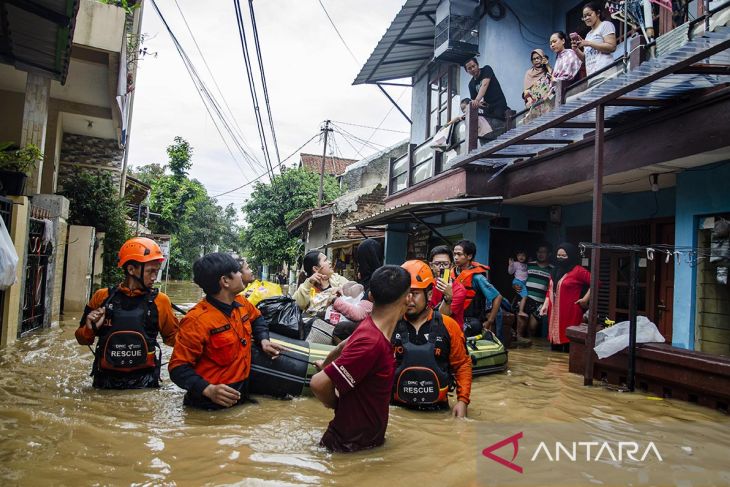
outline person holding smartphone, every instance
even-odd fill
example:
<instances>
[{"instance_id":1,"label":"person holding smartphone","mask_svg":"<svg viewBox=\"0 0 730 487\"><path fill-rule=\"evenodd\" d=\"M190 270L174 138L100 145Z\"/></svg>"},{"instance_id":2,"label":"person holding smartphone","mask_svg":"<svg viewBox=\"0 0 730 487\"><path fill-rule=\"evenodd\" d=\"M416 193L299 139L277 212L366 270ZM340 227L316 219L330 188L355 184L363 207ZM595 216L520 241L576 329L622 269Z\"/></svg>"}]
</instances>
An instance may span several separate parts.
<instances>
[{"instance_id":1,"label":"person holding smartphone","mask_svg":"<svg viewBox=\"0 0 730 487\"><path fill-rule=\"evenodd\" d=\"M612 22L601 20L604 8L601 2L591 1L584 6L582 19L590 29L584 40L578 35L571 34L571 46L581 60L585 62L587 75L590 76L611 64L614 60L612 55L616 48L617 44L615 28Z\"/></svg>"},{"instance_id":2,"label":"person holding smartphone","mask_svg":"<svg viewBox=\"0 0 730 487\"><path fill-rule=\"evenodd\" d=\"M431 299L429 303L430 307L439 310L441 314L453 318L463 330L464 326L464 306L467 292L465 287L460 283L453 281L453 275L452 271L453 261L453 255L451 249L445 245L441 245L433 248L430 253L430 266L435 277L438 276L435 281Z\"/></svg>"}]
</instances>

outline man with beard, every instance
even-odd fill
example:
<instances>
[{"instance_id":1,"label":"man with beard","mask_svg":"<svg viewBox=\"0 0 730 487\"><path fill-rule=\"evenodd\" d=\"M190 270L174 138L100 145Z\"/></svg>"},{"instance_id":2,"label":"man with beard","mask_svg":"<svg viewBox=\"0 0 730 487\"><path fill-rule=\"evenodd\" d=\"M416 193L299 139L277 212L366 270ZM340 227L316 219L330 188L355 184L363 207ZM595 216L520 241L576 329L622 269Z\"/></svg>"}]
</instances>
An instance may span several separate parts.
<instances>
[{"instance_id":1,"label":"man with beard","mask_svg":"<svg viewBox=\"0 0 730 487\"><path fill-rule=\"evenodd\" d=\"M472 364L466 352L464 335L456 321L449 317L442 315L428 306L433 291L434 277L431 268L424 262L412 259L401 266L408 271L411 277L411 287L408 296L405 316L397 324L391 340L396 358L396 368L393 400L396 404L419 409L449 409L447 393L455 384L457 400L452 412L453 416L461 418L466 416L469 402L472 377Z\"/></svg>"}]
</instances>

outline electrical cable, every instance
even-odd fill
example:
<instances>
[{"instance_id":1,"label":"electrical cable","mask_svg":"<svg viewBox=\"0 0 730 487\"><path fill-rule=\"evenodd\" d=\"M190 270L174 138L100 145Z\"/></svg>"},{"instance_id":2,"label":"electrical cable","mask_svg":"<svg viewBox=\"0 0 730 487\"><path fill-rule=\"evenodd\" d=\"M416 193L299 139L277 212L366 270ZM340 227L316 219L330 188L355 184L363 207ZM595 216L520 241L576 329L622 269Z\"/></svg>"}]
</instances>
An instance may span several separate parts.
<instances>
[{"instance_id":1,"label":"electrical cable","mask_svg":"<svg viewBox=\"0 0 730 487\"><path fill-rule=\"evenodd\" d=\"M340 132L338 128L335 128L335 130L338 134L342 135L343 139L357 154L360 158L364 157L362 155L349 140L342 132Z\"/></svg>"},{"instance_id":2,"label":"electrical cable","mask_svg":"<svg viewBox=\"0 0 730 487\"><path fill-rule=\"evenodd\" d=\"M388 129L370 126L358 124L339 121L332 121L336 123L345 125L371 129L382 131L397 133L407 134L411 133L409 131L405 131L392 129Z\"/></svg>"},{"instance_id":3,"label":"electrical cable","mask_svg":"<svg viewBox=\"0 0 730 487\"><path fill-rule=\"evenodd\" d=\"M276 152L277 162L280 162L280 156L270 104L266 79L263 63L259 40L253 5L253 0L249 0L249 7L254 41L262 84L265 103L272 137L272 141Z\"/></svg>"},{"instance_id":4,"label":"electrical cable","mask_svg":"<svg viewBox=\"0 0 730 487\"><path fill-rule=\"evenodd\" d=\"M336 25L323 4L322 0L318 0L320 5L332 26L342 43L353 59L357 64L361 64L360 62L348 45L344 39Z\"/></svg>"},{"instance_id":5,"label":"electrical cable","mask_svg":"<svg viewBox=\"0 0 730 487\"><path fill-rule=\"evenodd\" d=\"M238 124L237 120L224 95L214 76L198 43L177 0L173 0L180 14L190 36L216 89L234 125L237 130L237 134L243 143L252 154L254 152L248 144L243 136L243 132Z\"/></svg>"},{"instance_id":6,"label":"electrical cable","mask_svg":"<svg viewBox=\"0 0 730 487\"><path fill-rule=\"evenodd\" d=\"M264 155L264 159L271 178L274 176L264 128L259 106L258 97L253 76L253 72L249 53L240 0L233 0L239 35L246 73L250 92L258 131L261 144L261 149Z\"/></svg>"},{"instance_id":7,"label":"electrical cable","mask_svg":"<svg viewBox=\"0 0 730 487\"><path fill-rule=\"evenodd\" d=\"M255 166L261 166L260 162L253 157L242 145L223 113L218 103L199 75L194 65L170 27L162 13L154 0L152 0L152 5L161 20L182 60L185 67L201 99L205 108L217 131L233 160L244 178L249 179L233 154L228 143L222 133L219 123L223 126L242 155L244 160L253 172L257 173Z\"/></svg>"},{"instance_id":8,"label":"electrical cable","mask_svg":"<svg viewBox=\"0 0 730 487\"><path fill-rule=\"evenodd\" d=\"M318 137L321 133L317 133L310 138L305 142L298 148L283 160L276 165L277 168L280 167L287 161L313 140ZM257 181L262 178L266 174L262 174L256 178L242 185L227 191L211 196L211 198L216 198L233 192L243 188Z\"/></svg>"}]
</instances>

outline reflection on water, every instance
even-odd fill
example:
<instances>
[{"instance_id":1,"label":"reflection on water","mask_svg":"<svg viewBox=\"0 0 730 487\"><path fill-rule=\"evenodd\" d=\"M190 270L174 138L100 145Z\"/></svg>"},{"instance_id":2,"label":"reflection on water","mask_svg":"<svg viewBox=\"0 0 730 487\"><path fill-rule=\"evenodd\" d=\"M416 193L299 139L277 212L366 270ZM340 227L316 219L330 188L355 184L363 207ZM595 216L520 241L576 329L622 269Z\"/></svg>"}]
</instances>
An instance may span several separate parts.
<instances>
[{"instance_id":1,"label":"reflection on water","mask_svg":"<svg viewBox=\"0 0 730 487\"><path fill-rule=\"evenodd\" d=\"M171 383L163 369L164 386L159 390L129 391L100 391L92 389L89 373L93 355L74 341L79 315L66 315L61 325L24 339L0 354L0 484L167 484L202 485L226 484L285 485L318 484L381 485L402 478L407 485L423 484L472 485L478 482L476 460L485 442L481 435L485 425L523 424L527 431L530 423L557 422L584 423L596 431L631 431L631 423L654 421L714 423L716 427L698 426L699 432L723 452L730 446L729 417L691 404L582 386L582 377L567 373L567 355L553 353L542 347L510 352L510 372L475 379L468 421L454 421L446 413L420 413L392 407L385 448L348 455L332 455L316 445L332 414L311 397L285 401L260 398L259 403L213 413L182 408L183 392ZM174 303L194 302L200 293L191 283L171 283L167 289ZM657 439L665 444L682 445L683 437L669 434ZM702 466L709 471L726 470L723 462ZM579 479L586 472L574 471L573 476ZM166 362L171 350L163 346Z\"/></svg>"}]
</instances>

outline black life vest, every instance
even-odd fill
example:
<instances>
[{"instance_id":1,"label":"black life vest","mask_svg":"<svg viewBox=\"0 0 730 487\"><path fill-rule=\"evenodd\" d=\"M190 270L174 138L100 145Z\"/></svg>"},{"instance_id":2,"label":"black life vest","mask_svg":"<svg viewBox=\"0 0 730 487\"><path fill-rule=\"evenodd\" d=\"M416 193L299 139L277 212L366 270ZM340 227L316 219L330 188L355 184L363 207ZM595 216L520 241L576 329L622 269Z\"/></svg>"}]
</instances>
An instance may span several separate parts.
<instances>
[{"instance_id":1,"label":"black life vest","mask_svg":"<svg viewBox=\"0 0 730 487\"><path fill-rule=\"evenodd\" d=\"M95 371L126 373L146 371L153 372L161 367L161 351L156 339L158 331L158 314L154 301L158 293L157 289L140 296L127 296L116 288L109 288L109 296L105 302L107 326L99 327L99 337L95 353L96 359Z\"/></svg>"},{"instance_id":2,"label":"black life vest","mask_svg":"<svg viewBox=\"0 0 730 487\"><path fill-rule=\"evenodd\" d=\"M447 395L452 383L452 375L450 371L449 355L450 351L450 337L439 312L434 311L432 319L421 326L427 327L427 342L422 344L416 344L410 341L408 328L409 324L404 320L400 320L396 326L391 342L394 348L397 365L395 375L393 401L400 404L419 407L447 403Z\"/></svg>"},{"instance_id":3,"label":"black life vest","mask_svg":"<svg viewBox=\"0 0 730 487\"><path fill-rule=\"evenodd\" d=\"M486 298L473 287L473 279L475 275L480 274L486 277L489 267L472 261L472 267L462 271L455 277L455 281L461 283L465 288L467 292L464 304L464 314L465 318L475 318L481 323L486 318Z\"/></svg>"}]
</instances>

